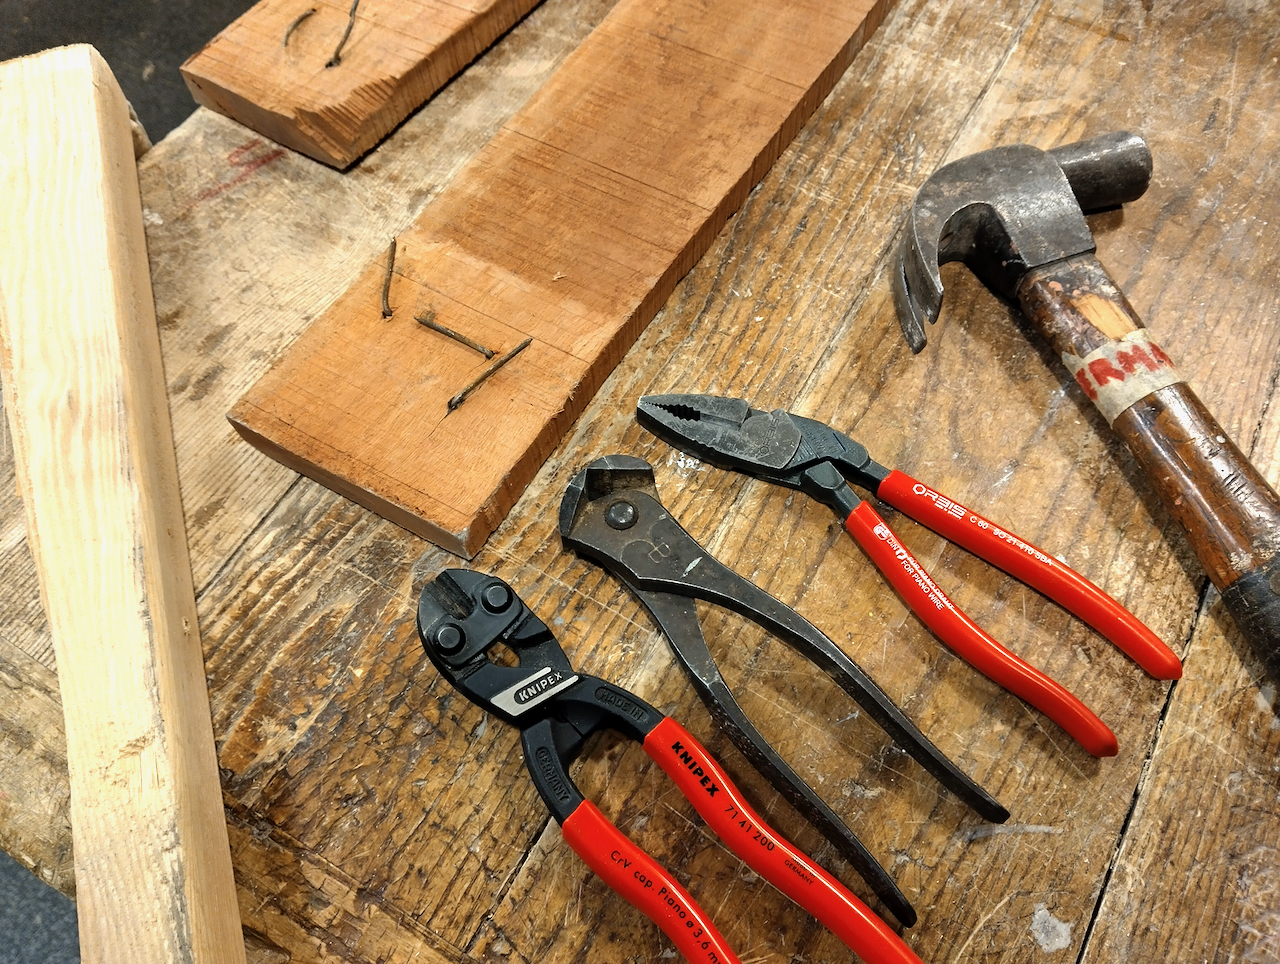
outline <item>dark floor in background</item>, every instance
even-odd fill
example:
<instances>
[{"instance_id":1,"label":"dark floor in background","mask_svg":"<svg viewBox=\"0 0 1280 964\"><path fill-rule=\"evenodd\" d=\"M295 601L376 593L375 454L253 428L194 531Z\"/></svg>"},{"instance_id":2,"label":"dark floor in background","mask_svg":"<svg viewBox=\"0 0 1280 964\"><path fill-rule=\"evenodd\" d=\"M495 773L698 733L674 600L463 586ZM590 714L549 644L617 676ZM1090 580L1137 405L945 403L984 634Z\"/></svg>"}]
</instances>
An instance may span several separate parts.
<instances>
[{"instance_id":1,"label":"dark floor in background","mask_svg":"<svg viewBox=\"0 0 1280 964\"><path fill-rule=\"evenodd\" d=\"M179 65L251 5L249 0L0 0L0 61L71 43L91 43L103 54L153 142L160 140L197 108L178 71ZM75 905L10 858L0 852L0 964L77 964L79 953Z\"/></svg>"},{"instance_id":2,"label":"dark floor in background","mask_svg":"<svg viewBox=\"0 0 1280 964\"><path fill-rule=\"evenodd\" d=\"M196 107L178 71L179 65L253 4L251 0L35 0L0 0L0 61L71 43L92 43L104 56L152 140L157 142L193 112Z\"/></svg>"},{"instance_id":3,"label":"dark floor in background","mask_svg":"<svg viewBox=\"0 0 1280 964\"><path fill-rule=\"evenodd\" d=\"M0 853L0 963L5 964L75 964L80 960L75 906L72 901L44 883L5 854Z\"/></svg>"}]
</instances>

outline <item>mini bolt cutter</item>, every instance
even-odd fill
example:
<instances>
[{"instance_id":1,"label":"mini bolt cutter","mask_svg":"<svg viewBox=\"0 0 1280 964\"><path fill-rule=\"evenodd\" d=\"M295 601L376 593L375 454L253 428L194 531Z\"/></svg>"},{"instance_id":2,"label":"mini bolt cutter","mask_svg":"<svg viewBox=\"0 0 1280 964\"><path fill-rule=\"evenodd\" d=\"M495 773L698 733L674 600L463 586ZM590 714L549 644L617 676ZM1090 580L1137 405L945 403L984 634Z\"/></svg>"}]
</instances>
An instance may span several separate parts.
<instances>
[{"instance_id":1,"label":"mini bolt cutter","mask_svg":"<svg viewBox=\"0 0 1280 964\"><path fill-rule=\"evenodd\" d=\"M713 602L755 621L821 667L901 746L944 785L989 821L1004 822L1009 812L946 757L854 662L813 624L709 555L672 517L658 499L652 467L641 459L615 454L595 461L572 480L560 506L559 528L564 545L602 565L634 591L658 623L705 705L736 746L785 798L842 853L903 925L912 926L917 914L893 880L846 825L779 755L747 718L720 673L702 633L696 611L696 598Z\"/></svg>"},{"instance_id":2,"label":"mini bolt cutter","mask_svg":"<svg viewBox=\"0 0 1280 964\"><path fill-rule=\"evenodd\" d=\"M868 964L921 964L909 947L863 903L761 819L719 765L686 729L628 690L575 670L551 631L502 579L467 570L444 570L421 592L416 623L425 651L441 675L472 702L520 730L525 763L537 789L573 849L604 882L653 920L692 964L741 964L700 906L672 876L612 824L594 804L584 798L567 771L591 735L610 728L641 744L728 847L756 872L821 921ZM517 656L518 666L493 661L489 652L501 643Z\"/></svg>"},{"instance_id":3,"label":"mini bolt cutter","mask_svg":"<svg viewBox=\"0 0 1280 964\"><path fill-rule=\"evenodd\" d=\"M641 397L637 407L637 420L664 441L706 462L804 492L837 512L845 527L916 614L949 647L989 678L1047 714L1094 756L1114 756L1118 747L1113 732L1073 694L1001 646L953 604L868 502L859 499L849 483L856 484L930 528L1055 600L1109 639L1151 675L1165 680L1181 677L1180 660L1151 630L1108 595L1047 553L902 472L887 469L871 459L865 447L823 423L779 410L768 412L752 409L745 400L706 395L676 394Z\"/></svg>"}]
</instances>

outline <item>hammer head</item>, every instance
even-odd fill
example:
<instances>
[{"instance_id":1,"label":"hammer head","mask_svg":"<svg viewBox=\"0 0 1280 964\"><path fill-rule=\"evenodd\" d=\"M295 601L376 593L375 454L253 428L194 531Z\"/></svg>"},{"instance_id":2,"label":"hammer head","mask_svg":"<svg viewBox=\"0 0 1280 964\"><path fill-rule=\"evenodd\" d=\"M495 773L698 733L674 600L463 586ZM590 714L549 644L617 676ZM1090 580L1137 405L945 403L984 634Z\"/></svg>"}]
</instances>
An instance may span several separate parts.
<instances>
[{"instance_id":1,"label":"hammer head","mask_svg":"<svg viewBox=\"0 0 1280 964\"><path fill-rule=\"evenodd\" d=\"M1141 196L1150 182L1153 159L1143 139L1123 131L1044 151L1025 145L1000 147L969 156L940 168L921 188L904 225L894 280L896 305L902 330L913 352L919 352L926 344L924 323L937 320L943 295L939 264L962 260L986 285L1005 297L1012 297L1025 272L1067 257L1094 251L1094 242L1083 212L1121 204Z\"/></svg>"}]
</instances>

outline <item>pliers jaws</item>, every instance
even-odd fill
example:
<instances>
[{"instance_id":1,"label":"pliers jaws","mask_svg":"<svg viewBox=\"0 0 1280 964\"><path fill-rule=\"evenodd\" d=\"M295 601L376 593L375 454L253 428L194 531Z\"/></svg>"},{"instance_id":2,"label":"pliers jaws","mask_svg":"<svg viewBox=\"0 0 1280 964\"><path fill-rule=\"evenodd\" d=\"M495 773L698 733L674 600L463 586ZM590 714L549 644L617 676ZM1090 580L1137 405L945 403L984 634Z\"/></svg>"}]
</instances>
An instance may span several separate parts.
<instances>
[{"instance_id":1,"label":"pliers jaws","mask_svg":"<svg viewBox=\"0 0 1280 964\"><path fill-rule=\"evenodd\" d=\"M1176 679L1182 674L1180 660L1148 627L1089 581L1036 546L906 474L875 463L862 445L820 422L778 410L766 412L751 408L744 400L707 395L686 394L643 396L637 404L637 420L664 441L710 464L803 491L836 511L844 526L920 619L956 653L991 679L1047 714L1094 756L1114 756L1118 748L1114 733L1079 699L995 641L955 606L870 504L853 493L852 485L859 486L935 531L1038 590L1084 620L1157 678Z\"/></svg>"},{"instance_id":2,"label":"pliers jaws","mask_svg":"<svg viewBox=\"0 0 1280 964\"><path fill-rule=\"evenodd\" d=\"M845 516L861 502L848 486L852 484L874 491L891 471L872 460L866 447L822 422L778 410L768 412L751 408L745 400L712 395L676 394L643 396L637 406L637 421L660 438L710 464L799 490Z\"/></svg>"}]
</instances>

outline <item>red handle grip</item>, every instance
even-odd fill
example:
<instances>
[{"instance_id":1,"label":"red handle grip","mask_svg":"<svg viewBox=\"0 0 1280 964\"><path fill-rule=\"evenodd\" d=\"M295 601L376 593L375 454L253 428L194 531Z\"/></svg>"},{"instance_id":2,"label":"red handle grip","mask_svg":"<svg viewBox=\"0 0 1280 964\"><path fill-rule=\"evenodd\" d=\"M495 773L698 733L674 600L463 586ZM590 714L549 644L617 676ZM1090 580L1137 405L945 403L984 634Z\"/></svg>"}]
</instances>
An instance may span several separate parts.
<instances>
[{"instance_id":1,"label":"red handle grip","mask_svg":"<svg viewBox=\"0 0 1280 964\"><path fill-rule=\"evenodd\" d=\"M1160 679L1179 679L1183 668L1176 654L1138 618L1088 580L1047 553L896 469L878 487L876 496L949 540L987 561L1059 603L1112 642L1151 675Z\"/></svg>"},{"instance_id":2,"label":"red handle grip","mask_svg":"<svg viewBox=\"0 0 1280 964\"><path fill-rule=\"evenodd\" d=\"M687 730L670 718L665 718L648 735L643 743L646 752L658 763L727 846L759 874L824 924L867 964L920 964L919 958L874 912L759 817L715 760Z\"/></svg>"},{"instance_id":3,"label":"red handle grip","mask_svg":"<svg viewBox=\"0 0 1280 964\"><path fill-rule=\"evenodd\" d=\"M562 824L563 836L573 849L598 876L663 930L691 964L742 964L692 896L655 861L613 825L591 801L583 801Z\"/></svg>"},{"instance_id":4,"label":"red handle grip","mask_svg":"<svg viewBox=\"0 0 1280 964\"><path fill-rule=\"evenodd\" d=\"M995 641L963 613L947 597L867 501L863 502L846 518L845 527L916 614L948 647L993 681L1045 713L1094 756L1113 756L1119 751L1115 735L1088 707L1055 681L1036 670Z\"/></svg>"}]
</instances>

